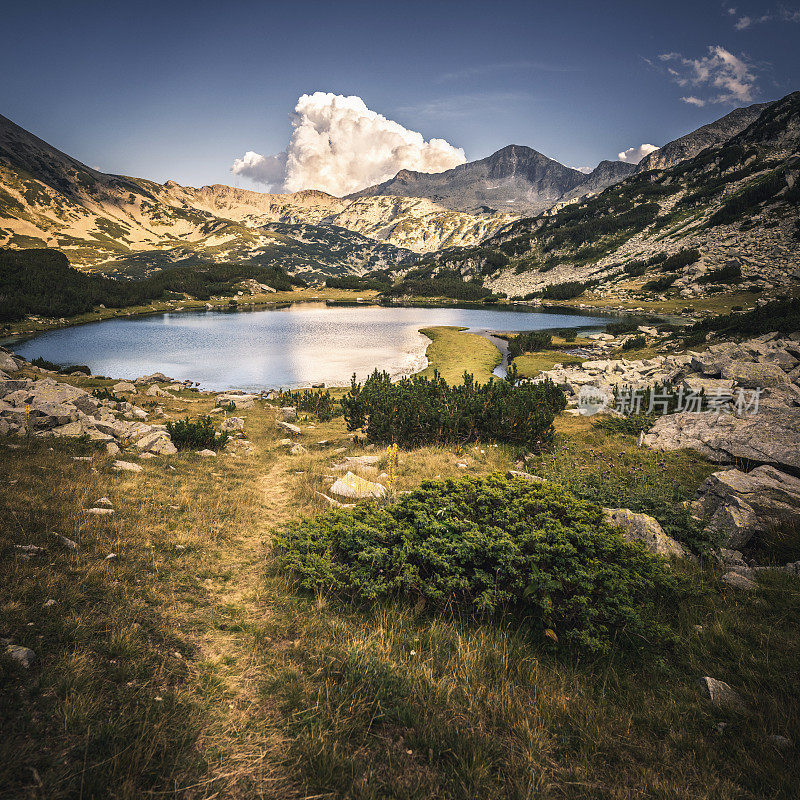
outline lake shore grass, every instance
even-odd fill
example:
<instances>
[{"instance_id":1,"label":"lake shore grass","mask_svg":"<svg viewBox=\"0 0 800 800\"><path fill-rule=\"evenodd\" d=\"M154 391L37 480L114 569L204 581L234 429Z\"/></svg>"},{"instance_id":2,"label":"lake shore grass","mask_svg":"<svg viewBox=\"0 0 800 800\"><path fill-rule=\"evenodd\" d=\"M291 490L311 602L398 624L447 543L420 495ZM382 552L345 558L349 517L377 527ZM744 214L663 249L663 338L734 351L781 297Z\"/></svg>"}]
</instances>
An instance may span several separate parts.
<instances>
[{"instance_id":1,"label":"lake shore grass","mask_svg":"<svg viewBox=\"0 0 800 800\"><path fill-rule=\"evenodd\" d=\"M190 451L144 460L132 449L119 456L142 465L142 473L113 472L111 456L85 442L32 438L0 439L0 531L0 635L36 651L37 661L26 671L0 656L0 797L247 798L612 798L668 797L683 800L792 797L800 774L796 745L780 750L768 736L795 737L800 724L800 697L794 675L800 640L800 580L764 574L755 593L720 588L710 566L681 565L699 591L681 610L680 636L669 646L653 641L641 662L617 653L599 661L572 652L555 653L515 618L477 619L453 611L433 613L399 600L362 608L295 591L292 581L275 566L271 533L286 521L323 512L334 459L371 452L353 442L340 417L325 423L301 415L297 440L308 452L291 456L269 405L260 402L244 416L247 441L235 454L204 458ZM609 505L627 505L634 497L681 501L715 468L692 452L659 453L638 448L634 438L601 430L586 418L557 417L555 447L527 461L526 469L569 486L596 479ZM519 454L504 446L476 445L461 449L429 447L400 452L395 492L412 489L426 478L480 475L515 467ZM727 681L744 697L744 710L720 709L703 698L695 680L706 674ZM215 397L190 392L162 400L165 420L208 413ZM117 511L108 517L85 514L103 496ZM31 544L43 550L26 560L13 548ZM77 549L67 549L54 533L75 541Z\"/></svg>"},{"instance_id":2,"label":"lake shore grass","mask_svg":"<svg viewBox=\"0 0 800 800\"><path fill-rule=\"evenodd\" d=\"M484 383L488 381L493 371L502 361L502 356L498 348L485 337L478 334L466 333L466 328L453 326L436 326L420 329L420 333L432 340L426 351L429 365L421 374L429 378L435 370L450 384L461 382L465 371L473 375L477 382Z\"/></svg>"}]
</instances>

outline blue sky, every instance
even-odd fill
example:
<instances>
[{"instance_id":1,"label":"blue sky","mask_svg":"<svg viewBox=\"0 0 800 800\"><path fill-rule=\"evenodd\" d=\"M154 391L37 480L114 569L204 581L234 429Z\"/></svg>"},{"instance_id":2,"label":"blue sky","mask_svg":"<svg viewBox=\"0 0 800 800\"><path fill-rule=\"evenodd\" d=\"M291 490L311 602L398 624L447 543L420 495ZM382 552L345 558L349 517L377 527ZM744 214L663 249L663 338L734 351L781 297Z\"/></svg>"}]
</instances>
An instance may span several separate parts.
<instances>
[{"instance_id":1,"label":"blue sky","mask_svg":"<svg viewBox=\"0 0 800 800\"><path fill-rule=\"evenodd\" d=\"M0 112L59 148L102 170L194 185L218 182L254 187L250 181L229 171L233 160L248 151L271 155L285 150L292 132L288 116L302 94L319 91L359 96L369 108L424 136L445 139L473 161L509 143L528 145L571 166L592 165L640 143L660 145L739 106L781 96L800 87L800 4L692 2L659 3L595 2L334 2L84 2L6 3L0 28Z\"/></svg>"}]
</instances>

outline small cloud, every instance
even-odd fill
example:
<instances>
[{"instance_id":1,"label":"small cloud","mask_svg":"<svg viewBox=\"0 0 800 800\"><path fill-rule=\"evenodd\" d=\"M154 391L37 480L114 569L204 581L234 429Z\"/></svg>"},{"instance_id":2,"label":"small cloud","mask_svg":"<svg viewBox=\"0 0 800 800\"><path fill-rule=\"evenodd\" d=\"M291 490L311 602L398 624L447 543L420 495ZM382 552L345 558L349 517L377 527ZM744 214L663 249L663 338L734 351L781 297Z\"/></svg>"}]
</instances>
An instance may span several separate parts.
<instances>
[{"instance_id":1,"label":"small cloud","mask_svg":"<svg viewBox=\"0 0 800 800\"><path fill-rule=\"evenodd\" d=\"M590 174L593 170L593 168L589 166L581 166L577 167L572 168L584 174Z\"/></svg>"},{"instance_id":2,"label":"small cloud","mask_svg":"<svg viewBox=\"0 0 800 800\"><path fill-rule=\"evenodd\" d=\"M659 56L660 60L669 65L665 70L673 81L683 88L706 89L710 96L702 96L698 93L680 98L685 102L697 106L709 104L752 102L757 92L756 68L744 57L738 57L721 46L708 46L708 55L695 59L687 58L678 53L667 53Z\"/></svg>"},{"instance_id":3,"label":"small cloud","mask_svg":"<svg viewBox=\"0 0 800 800\"><path fill-rule=\"evenodd\" d=\"M637 164L644 158L660 148L651 144L642 144L637 147L632 147L619 153L617 158L624 163Z\"/></svg>"},{"instance_id":4,"label":"small cloud","mask_svg":"<svg viewBox=\"0 0 800 800\"><path fill-rule=\"evenodd\" d=\"M577 71L577 67L559 65L536 61L524 60L525 61L501 62L471 66L442 74L435 79L439 83L477 77L512 71L535 70L545 72L570 72Z\"/></svg>"},{"instance_id":5,"label":"small cloud","mask_svg":"<svg viewBox=\"0 0 800 800\"><path fill-rule=\"evenodd\" d=\"M737 18L734 27L740 31L745 30L755 25L764 24L771 22L777 22L796 23L800 22L800 10L788 8L785 6L780 6L775 9L766 12L758 16L742 15ZM737 13L735 7L727 10L736 17Z\"/></svg>"}]
</instances>

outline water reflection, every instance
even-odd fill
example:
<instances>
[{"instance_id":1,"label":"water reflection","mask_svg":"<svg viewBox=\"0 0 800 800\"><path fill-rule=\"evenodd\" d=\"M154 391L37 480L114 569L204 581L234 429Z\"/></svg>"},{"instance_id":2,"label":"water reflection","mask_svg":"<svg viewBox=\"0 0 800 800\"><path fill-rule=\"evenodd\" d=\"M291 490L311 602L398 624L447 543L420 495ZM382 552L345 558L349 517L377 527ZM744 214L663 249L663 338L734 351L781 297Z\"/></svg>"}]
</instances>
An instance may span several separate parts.
<instances>
[{"instance_id":1,"label":"water reflection","mask_svg":"<svg viewBox=\"0 0 800 800\"><path fill-rule=\"evenodd\" d=\"M425 365L424 352L429 340L417 332L421 326L456 325L479 331L522 331L559 327L600 327L610 320L606 317L581 316L565 313L519 312L488 309L344 307L327 307L323 304L300 304L283 309L246 312L183 312L128 319L115 319L41 334L15 347L24 358L40 357L61 364L87 364L95 374L129 378L159 371L179 380L195 380L208 389L294 387L322 381L329 385L346 384L354 371L361 380L377 366L395 375L412 373Z\"/></svg>"}]
</instances>

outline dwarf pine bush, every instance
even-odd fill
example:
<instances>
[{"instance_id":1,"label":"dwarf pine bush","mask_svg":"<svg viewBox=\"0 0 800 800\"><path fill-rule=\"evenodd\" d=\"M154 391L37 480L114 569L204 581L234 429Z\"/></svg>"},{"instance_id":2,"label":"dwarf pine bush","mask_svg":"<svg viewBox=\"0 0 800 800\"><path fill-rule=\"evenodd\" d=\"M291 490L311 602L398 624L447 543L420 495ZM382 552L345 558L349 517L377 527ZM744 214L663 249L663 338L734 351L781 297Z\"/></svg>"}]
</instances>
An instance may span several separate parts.
<instances>
[{"instance_id":1,"label":"dwarf pine bush","mask_svg":"<svg viewBox=\"0 0 800 800\"><path fill-rule=\"evenodd\" d=\"M368 441L383 444L396 443L407 448L433 444L460 444L481 440L523 446L530 449L540 449L552 440L554 415L567 405L564 393L549 380L533 383L517 381L516 372L512 367L506 380L491 380L485 384L476 383L471 375L465 372L463 384L450 386L436 371L432 378L417 375L393 383L388 373L376 370L364 384L357 383L354 376L348 393L340 400L348 430L365 429Z\"/></svg>"},{"instance_id":2,"label":"dwarf pine bush","mask_svg":"<svg viewBox=\"0 0 800 800\"><path fill-rule=\"evenodd\" d=\"M211 416L203 416L194 421L187 419L167 423L167 429L175 446L179 449L203 449L207 448L217 449L225 444L228 439L228 433L224 431L217 436Z\"/></svg>"},{"instance_id":3,"label":"dwarf pine bush","mask_svg":"<svg viewBox=\"0 0 800 800\"><path fill-rule=\"evenodd\" d=\"M649 553L638 543L627 543L617 530L603 523L601 506L579 499L558 484L536 484L496 475L424 482L421 486L392 505L360 504L351 509L334 509L312 519L291 524L278 533L276 541L279 560L305 590L329 592L344 599L368 602L391 597L404 598L415 604L423 597L434 608L461 607L483 616L506 610L523 616L533 627L553 639L597 653L608 651L613 642L638 645L669 637L664 623L683 591L679 580L662 559Z\"/></svg>"}]
</instances>

